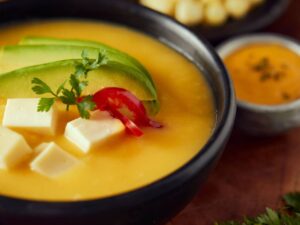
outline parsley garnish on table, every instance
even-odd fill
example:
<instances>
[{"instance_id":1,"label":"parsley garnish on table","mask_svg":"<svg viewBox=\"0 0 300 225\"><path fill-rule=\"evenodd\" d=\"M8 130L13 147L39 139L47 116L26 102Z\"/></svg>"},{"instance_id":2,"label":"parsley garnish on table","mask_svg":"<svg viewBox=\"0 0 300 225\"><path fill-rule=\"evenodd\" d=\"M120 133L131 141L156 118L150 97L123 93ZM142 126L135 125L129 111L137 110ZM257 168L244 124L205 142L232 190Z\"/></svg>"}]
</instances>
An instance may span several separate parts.
<instances>
[{"instance_id":1,"label":"parsley garnish on table","mask_svg":"<svg viewBox=\"0 0 300 225\"><path fill-rule=\"evenodd\" d=\"M91 71L97 69L102 66L107 64L107 58L104 51L99 53L97 59L93 60L89 59L87 51L83 51L81 57L82 55L82 60L75 65L75 70L74 74L71 74L68 80L67 80L60 85L56 91L54 91L44 82L38 78L34 78L32 81L33 86L32 90L38 95L49 94L53 96L46 98L41 98L38 105L38 112L46 112L50 110L56 100L60 100L64 104L66 105L66 109L69 110L69 106L76 105L81 117L87 119L90 117L90 111L94 110L96 106L92 100L92 96L82 96L82 92L88 85L87 75ZM70 87L68 88L65 87L68 81Z\"/></svg>"},{"instance_id":2,"label":"parsley garnish on table","mask_svg":"<svg viewBox=\"0 0 300 225\"><path fill-rule=\"evenodd\" d=\"M285 195L283 198L285 202L285 207L279 211L275 211L269 208L266 209L265 213L262 214L254 218L245 218L244 221L230 221L218 223L214 224L217 225L300 225L300 193L292 193Z\"/></svg>"}]
</instances>

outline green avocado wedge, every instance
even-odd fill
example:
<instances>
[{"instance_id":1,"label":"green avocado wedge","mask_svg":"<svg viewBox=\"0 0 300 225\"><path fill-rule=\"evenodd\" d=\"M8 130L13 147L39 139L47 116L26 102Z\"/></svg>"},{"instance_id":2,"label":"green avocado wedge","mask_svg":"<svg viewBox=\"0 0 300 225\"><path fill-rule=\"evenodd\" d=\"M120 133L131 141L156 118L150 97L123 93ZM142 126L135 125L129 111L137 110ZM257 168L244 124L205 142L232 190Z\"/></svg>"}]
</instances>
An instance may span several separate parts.
<instances>
[{"instance_id":1,"label":"green avocado wedge","mask_svg":"<svg viewBox=\"0 0 300 225\"><path fill-rule=\"evenodd\" d=\"M57 61L71 59L77 59L81 58L81 54L83 50L87 51L89 59L96 59L99 53L104 51L107 58L111 61L120 63L137 70L151 78L149 72L144 68L139 66L132 62L132 57L126 55L119 51L115 50L107 50L91 47L86 46L56 45L17 45L13 46L6 46L0 47L0 74L9 72L18 69L25 67L43 64L52 62Z\"/></svg>"},{"instance_id":2,"label":"green avocado wedge","mask_svg":"<svg viewBox=\"0 0 300 225\"><path fill-rule=\"evenodd\" d=\"M93 94L100 89L107 87L121 87L129 90L145 103L148 109L149 113L154 114L158 112L159 108L159 103L158 103L156 90L152 80L138 70L121 63L113 61L108 61L107 65L89 73L88 78L89 84L84 93L84 95ZM0 75L0 98L19 98L42 97L40 96L36 96L32 89L31 80L36 77L47 83L51 88L56 89L69 78L70 74L74 73L76 63L82 62L80 58L78 59L74 59L58 61L44 64L27 67L19 69Z\"/></svg>"},{"instance_id":3,"label":"green avocado wedge","mask_svg":"<svg viewBox=\"0 0 300 225\"><path fill-rule=\"evenodd\" d=\"M134 58L123 52L101 43L90 41L51 38L43 37L26 37L21 40L19 44L14 46L6 46L0 47L0 98L29 97L34 96L29 85L32 78L36 77L41 79L48 83L54 88L69 77L75 70L74 64L81 59L81 55L84 49L88 54L88 58L92 60L97 58L99 53L105 54L109 64L95 72L91 72L91 81L87 91L90 94L104 87L112 86L125 88L132 92L141 100L142 100L151 114L156 114L159 110L159 105L156 88L151 76L144 66ZM61 76L58 75L60 67L62 69Z\"/></svg>"},{"instance_id":4,"label":"green avocado wedge","mask_svg":"<svg viewBox=\"0 0 300 225\"><path fill-rule=\"evenodd\" d=\"M137 60L124 52L120 51L105 44L98 42L85 40L71 39L63 39L47 37L29 36L28 37L24 37L19 43L19 45L53 45L74 46L78 46L86 48L89 47L98 49L102 51L106 51L117 54L119 58L121 58L127 62L129 64L138 68L142 71L142 72L150 74L148 72L142 64Z\"/></svg>"}]
</instances>

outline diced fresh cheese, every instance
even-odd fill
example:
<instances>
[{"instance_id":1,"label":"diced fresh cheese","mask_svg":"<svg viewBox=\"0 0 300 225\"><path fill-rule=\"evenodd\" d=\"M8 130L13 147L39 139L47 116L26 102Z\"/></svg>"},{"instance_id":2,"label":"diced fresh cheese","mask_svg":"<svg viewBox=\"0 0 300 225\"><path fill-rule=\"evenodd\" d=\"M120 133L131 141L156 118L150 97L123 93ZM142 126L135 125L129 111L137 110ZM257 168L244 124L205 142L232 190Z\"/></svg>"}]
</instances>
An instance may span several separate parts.
<instances>
[{"instance_id":1,"label":"diced fresh cheese","mask_svg":"<svg viewBox=\"0 0 300 225\"><path fill-rule=\"evenodd\" d=\"M220 0L210 1L205 7L205 9L204 16L206 21L209 25L216 26L224 24L227 21L228 17L228 13L225 8L223 4ZM244 1L246 0L241 0Z\"/></svg>"},{"instance_id":2,"label":"diced fresh cheese","mask_svg":"<svg viewBox=\"0 0 300 225\"><path fill-rule=\"evenodd\" d=\"M108 112L99 111L99 110L92 113L91 118L87 120L79 118L68 123L65 130L65 137L70 141L80 148L82 152L87 153L93 148L98 146L108 139L124 131L125 128L121 121L110 116Z\"/></svg>"},{"instance_id":3,"label":"diced fresh cheese","mask_svg":"<svg viewBox=\"0 0 300 225\"><path fill-rule=\"evenodd\" d=\"M177 0L140 0L140 3L145 6L157 11L170 15L172 15L174 11L175 3L176 5Z\"/></svg>"},{"instance_id":4,"label":"diced fresh cheese","mask_svg":"<svg viewBox=\"0 0 300 225\"><path fill-rule=\"evenodd\" d=\"M47 147L31 162L30 166L31 170L32 170L42 175L52 178L59 176L66 172L72 168L77 164L79 163L79 160L75 157L61 148L56 144L52 142L47 145Z\"/></svg>"},{"instance_id":5,"label":"diced fresh cheese","mask_svg":"<svg viewBox=\"0 0 300 225\"><path fill-rule=\"evenodd\" d=\"M0 169L8 169L14 167L18 165L28 158L31 155L32 151L31 147L29 146L23 136L7 128L1 127L0 128Z\"/></svg>"},{"instance_id":6,"label":"diced fresh cheese","mask_svg":"<svg viewBox=\"0 0 300 225\"><path fill-rule=\"evenodd\" d=\"M57 125L58 111L55 105L51 108L49 112L37 112L37 108L39 100L38 98L28 98L26 99L8 99L5 109L3 120L3 126L11 128L18 128L30 131L41 134L50 135L54 135L56 130Z\"/></svg>"},{"instance_id":7,"label":"diced fresh cheese","mask_svg":"<svg viewBox=\"0 0 300 225\"><path fill-rule=\"evenodd\" d=\"M44 142L40 144L34 148L34 153L37 154L41 153L43 151L48 147L50 143L48 142Z\"/></svg>"},{"instance_id":8,"label":"diced fresh cheese","mask_svg":"<svg viewBox=\"0 0 300 225\"><path fill-rule=\"evenodd\" d=\"M175 18L182 23L189 25L198 24L196 23L201 23L204 17L204 8L203 3L195 0L179 0L176 6L175 11Z\"/></svg>"},{"instance_id":9,"label":"diced fresh cheese","mask_svg":"<svg viewBox=\"0 0 300 225\"><path fill-rule=\"evenodd\" d=\"M233 18L239 19L247 15L248 12L251 8L251 1L239 0L225 0L225 4L224 5L226 9L230 16L235 17Z\"/></svg>"}]
</instances>

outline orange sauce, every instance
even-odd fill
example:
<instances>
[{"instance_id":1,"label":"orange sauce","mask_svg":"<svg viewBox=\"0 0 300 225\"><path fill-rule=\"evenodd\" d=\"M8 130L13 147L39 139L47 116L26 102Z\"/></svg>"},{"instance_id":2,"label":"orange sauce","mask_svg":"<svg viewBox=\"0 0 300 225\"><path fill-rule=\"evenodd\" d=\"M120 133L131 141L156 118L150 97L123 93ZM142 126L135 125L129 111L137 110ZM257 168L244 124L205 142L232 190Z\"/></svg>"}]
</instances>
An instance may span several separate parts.
<instances>
[{"instance_id":1,"label":"orange sauce","mask_svg":"<svg viewBox=\"0 0 300 225\"><path fill-rule=\"evenodd\" d=\"M289 49L278 44L251 44L237 50L225 58L225 63L233 80L238 99L244 101L258 104L273 105L285 103L298 99L300 96L300 57L296 53Z\"/></svg>"}]
</instances>

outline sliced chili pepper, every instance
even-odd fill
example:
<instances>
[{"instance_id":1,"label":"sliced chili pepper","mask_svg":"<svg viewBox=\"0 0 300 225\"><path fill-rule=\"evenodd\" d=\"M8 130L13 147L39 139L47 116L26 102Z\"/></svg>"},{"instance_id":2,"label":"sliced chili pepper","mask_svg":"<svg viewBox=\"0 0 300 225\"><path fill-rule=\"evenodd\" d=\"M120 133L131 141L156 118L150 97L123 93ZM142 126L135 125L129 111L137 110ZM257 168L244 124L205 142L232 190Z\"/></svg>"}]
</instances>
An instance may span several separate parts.
<instances>
[{"instance_id":1,"label":"sliced chili pepper","mask_svg":"<svg viewBox=\"0 0 300 225\"><path fill-rule=\"evenodd\" d=\"M112 108L109 110L112 116L116 118L120 119L126 128L126 131L131 134L138 137L142 136L144 134L142 130L131 120L127 117L125 116L117 110Z\"/></svg>"},{"instance_id":2,"label":"sliced chili pepper","mask_svg":"<svg viewBox=\"0 0 300 225\"><path fill-rule=\"evenodd\" d=\"M93 100L96 104L98 109L104 111L109 111L113 117L120 119L124 124L129 132L136 136L140 136L143 134L138 126L148 126L156 128L160 128L163 126L157 122L150 119L147 115L146 109L141 101L135 96L130 92L122 88L109 87L103 89L99 91L93 96Z\"/></svg>"}]
</instances>

